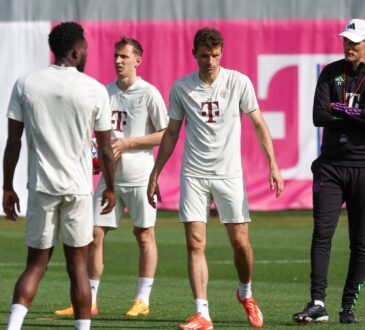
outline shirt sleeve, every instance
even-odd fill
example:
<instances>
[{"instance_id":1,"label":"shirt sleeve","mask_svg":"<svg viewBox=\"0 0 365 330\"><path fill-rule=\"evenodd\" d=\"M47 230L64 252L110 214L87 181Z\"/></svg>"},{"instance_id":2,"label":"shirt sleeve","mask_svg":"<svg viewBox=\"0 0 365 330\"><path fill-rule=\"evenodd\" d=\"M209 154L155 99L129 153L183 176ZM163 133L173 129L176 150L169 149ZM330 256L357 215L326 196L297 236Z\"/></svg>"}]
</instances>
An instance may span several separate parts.
<instances>
[{"instance_id":1,"label":"shirt sleeve","mask_svg":"<svg viewBox=\"0 0 365 330\"><path fill-rule=\"evenodd\" d=\"M23 104L24 84L25 78L19 78L16 82L13 87L9 104L7 114L8 119L13 119L20 122L24 122L23 115Z\"/></svg>"},{"instance_id":2,"label":"shirt sleeve","mask_svg":"<svg viewBox=\"0 0 365 330\"><path fill-rule=\"evenodd\" d=\"M111 109L109 97L108 93L105 87L101 85L100 84L99 96L97 99L95 118L95 123L94 127L95 131L103 131L110 130L111 128Z\"/></svg>"},{"instance_id":3,"label":"shirt sleeve","mask_svg":"<svg viewBox=\"0 0 365 330\"><path fill-rule=\"evenodd\" d=\"M166 128L168 124L168 120L167 111L164 100L163 99L161 95L157 89L152 89L152 91L150 95L150 99L148 105L148 110L151 120L156 131L159 131Z\"/></svg>"},{"instance_id":4,"label":"shirt sleeve","mask_svg":"<svg viewBox=\"0 0 365 330\"><path fill-rule=\"evenodd\" d=\"M182 121L184 121L183 120L185 116L184 109L181 103L180 98L181 97L178 92L178 88L176 84L174 84L169 96L169 114L168 112L169 117L175 120Z\"/></svg>"},{"instance_id":5,"label":"shirt sleeve","mask_svg":"<svg viewBox=\"0 0 365 330\"><path fill-rule=\"evenodd\" d=\"M313 106L313 122L314 126L319 127L340 128L347 127L348 123L346 119L340 118L333 116L329 110L330 103L338 100L331 99L331 76L329 67L327 65L322 71L318 79L315 91Z\"/></svg>"},{"instance_id":6,"label":"shirt sleeve","mask_svg":"<svg viewBox=\"0 0 365 330\"><path fill-rule=\"evenodd\" d=\"M259 108L258 104L255 91L251 81L248 77L244 75L237 72L237 77L239 86L241 93L240 101L239 105L241 111L247 114Z\"/></svg>"}]
</instances>

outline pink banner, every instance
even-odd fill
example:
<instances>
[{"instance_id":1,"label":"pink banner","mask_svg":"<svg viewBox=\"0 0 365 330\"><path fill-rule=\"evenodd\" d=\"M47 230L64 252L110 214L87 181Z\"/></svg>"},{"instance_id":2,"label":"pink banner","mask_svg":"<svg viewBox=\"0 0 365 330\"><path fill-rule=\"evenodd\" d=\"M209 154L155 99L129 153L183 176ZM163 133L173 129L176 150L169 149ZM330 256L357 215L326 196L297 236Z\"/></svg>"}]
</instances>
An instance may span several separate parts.
<instances>
[{"instance_id":1,"label":"pink banner","mask_svg":"<svg viewBox=\"0 0 365 330\"><path fill-rule=\"evenodd\" d=\"M342 49L342 40L337 37L345 22L337 20L284 20L262 21L258 20L234 21L219 21L143 21L105 22L81 22L85 28L89 44L89 55L86 72L103 83L107 83L115 79L113 64L114 43L123 35L135 38L140 41L144 49L143 62L139 70L139 74L158 88L168 105L168 95L173 82L184 75L196 70L196 64L191 53L193 38L196 30L204 26L213 26L220 30L225 39L224 55L221 63L223 67L237 70L248 75L254 84L260 107L263 112L272 134L278 163L285 179L285 191L278 200L269 189L267 162L261 150L253 129L246 117L243 121L242 138L242 160L250 208L254 210L273 210L297 208L312 208L310 166L317 154L318 146L318 133L312 124L312 106L314 89L319 70L323 65L341 57ZM162 209L177 209L179 196L179 177L185 132L182 133L174 153L162 173L159 181L161 187L163 202L158 206Z\"/></svg>"}]
</instances>

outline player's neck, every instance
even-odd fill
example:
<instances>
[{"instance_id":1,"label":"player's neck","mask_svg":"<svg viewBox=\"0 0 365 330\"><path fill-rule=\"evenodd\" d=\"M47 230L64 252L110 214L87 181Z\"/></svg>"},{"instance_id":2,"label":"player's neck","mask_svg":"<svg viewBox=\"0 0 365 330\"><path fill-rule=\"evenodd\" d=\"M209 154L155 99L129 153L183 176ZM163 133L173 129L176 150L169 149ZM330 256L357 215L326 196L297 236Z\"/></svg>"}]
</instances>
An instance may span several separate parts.
<instances>
[{"instance_id":1,"label":"player's neck","mask_svg":"<svg viewBox=\"0 0 365 330\"><path fill-rule=\"evenodd\" d=\"M205 72L199 71L199 77L203 83L204 83L207 85L211 85L215 81L218 76L220 71L219 68L216 71L212 72Z\"/></svg>"},{"instance_id":2,"label":"player's neck","mask_svg":"<svg viewBox=\"0 0 365 330\"><path fill-rule=\"evenodd\" d=\"M67 60L69 59L63 58L61 59L55 59L54 61L54 65L60 66L71 67L76 67L76 64L71 61Z\"/></svg>"},{"instance_id":3,"label":"player's neck","mask_svg":"<svg viewBox=\"0 0 365 330\"><path fill-rule=\"evenodd\" d=\"M117 80L117 86L123 91L127 90L130 86L131 86L138 80L138 76L136 74L134 75L125 77L121 77L119 76Z\"/></svg>"},{"instance_id":4,"label":"player's neck","mask_svg":"<svg viewBox=\"0 0 365 330\"><path fill-rule=\"evenodd\" d=\"M361 61L357 61L355 62L351 62L352 69L355 71L357 71L361 63L364 63Z\"/></svg>"}]
</instances>

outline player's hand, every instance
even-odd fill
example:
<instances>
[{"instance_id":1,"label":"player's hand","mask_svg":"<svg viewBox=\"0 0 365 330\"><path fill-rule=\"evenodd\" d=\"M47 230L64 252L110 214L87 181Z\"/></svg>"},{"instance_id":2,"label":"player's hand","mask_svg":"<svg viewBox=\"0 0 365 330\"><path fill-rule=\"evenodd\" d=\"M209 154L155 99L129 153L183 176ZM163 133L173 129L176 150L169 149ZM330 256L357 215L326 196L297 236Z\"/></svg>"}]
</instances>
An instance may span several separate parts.
<instances>
[{"instance_id":1,"label":"player's hand","mask_svg":"<svg viewBox=\"0 0 365 330\"><path fill-rule=\"evenodd\" d=\"M162 201L160 193L159 186L157 180L157 176L153 171L150 176L147 191L147 196L149 204L154 208L158 207L157 206L155 195L156 195L158 201L160 202Z\"/></svg>"},{"instance_id":2,"label":"player's hand","mask_svg":"<svg viewBox=\"0 0 365 330\"><path fill-rule=\"evenodd\" d=\"M114 207L116 202L115 198L115 194L114 191L112 191L105 189L102 194L101 206L104 206L104 208L102 210L100 214L106 214L111 212ZM104 205L107 201L107 205L105 207Z\"/></svg>"},{"instance_id":3,"label":"player's hand","mask_svg":"<svg viewBox=\"0 0 365 330\"><path fill-rule=\"evenodd\" d=\"M351 117L358 117L363 115L363 113L362 109L358 108L349 107L344 104L337 102L331 104L331 110L332 114L337 115L342 115L344 114Z\"/></svg>"},{"instance_id":4,"label":"player's hand","mask_svg":"<svg viewBox=\"0 0 365 330\"><path fill-rule=\"evenodd\" d=\"M3 209L5 213L8 220L16 221L16 220L18 216L17 212L20 213L20 207L19 200L18 196L14 190L4 190L3 193Z\"/></svg>"},{"instance_id":5,"label":"player's hand","mask_svg":"<svg viewBox=\"0 0 365 330\"><path fill-rule=\"evenodd\" d=\"M269 176L270 188L272 191L276 190L276 198L278 198L281 194L284 188L284 183L280 172L276 164L274 166L270 167L270 172Z\"/></svg>"},{"instance_id":6,"label":"player's hand","mask_svg":"<svg viewBox=\"0 0 365 330\"><path fill-rule=\"evenodd\" d=\"M114 156L114 159L117 160L119 159L122 153L129 149L129 144L127 139L126 138L122 138L112 137L111 140L112 148Z\"/></svg>"}]
</instances>

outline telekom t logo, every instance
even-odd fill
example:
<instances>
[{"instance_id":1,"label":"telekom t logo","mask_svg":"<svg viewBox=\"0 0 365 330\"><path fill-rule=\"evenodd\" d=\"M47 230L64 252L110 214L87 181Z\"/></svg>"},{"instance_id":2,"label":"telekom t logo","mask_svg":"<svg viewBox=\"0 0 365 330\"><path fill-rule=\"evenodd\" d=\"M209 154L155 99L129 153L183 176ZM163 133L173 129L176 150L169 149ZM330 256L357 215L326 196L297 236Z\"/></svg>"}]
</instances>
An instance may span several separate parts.
<instances>
[{"instance_id":1,"label":"telekom t logo","mask_svg":"<svg viewBox=\"0 0 365 330\"><path fill-rule=\"evenodd\" d=\"M219 111L219 105L218 101L212 101L214 102L208 101L204 102L201 102L201 107L202 111L201 114L204 118L206 116L208 117L208 121L205 122L209 123L215 123L214 116L219 116L220 112Z\"/></svg>"},{"instance_id":2,"label":"telekom t logo","mask_svg":"<svg viewBox=\"0 0 365 330\"><path fill-rule=\"evenodd\" d=\"M298 147L298 161L293 167L281 169L281 173L284 179L312 179L310 167L311 163L317 156L317 131L312 122L312 114L313 98L316 84L318 77L318 67L339 59L344 55L336 54L293 54L291 55L258 55L258 99L266 99L268 96L268 91L271 81L277 72L287 67L294 66L298 66L298 109L292 109L292 111L298 111L298 139L290 147ZM279 109L277 111L263 112L266 121L272 135L273 139L284 139L287 124L285 122L285 112Z\"/></svg>"},{"instance_id":3,"label":"telekom t logo","mask_svg":"<svg viewBox=\"0 0 365 330\"><path fill-rule=\"evenodd\" d=\"M113 110L112 113L112 118L111 122L113 130L119 131L123 132L123 126L125 126L127 121L127 112L125 111Z\"/></svg>"}]
</instances>

